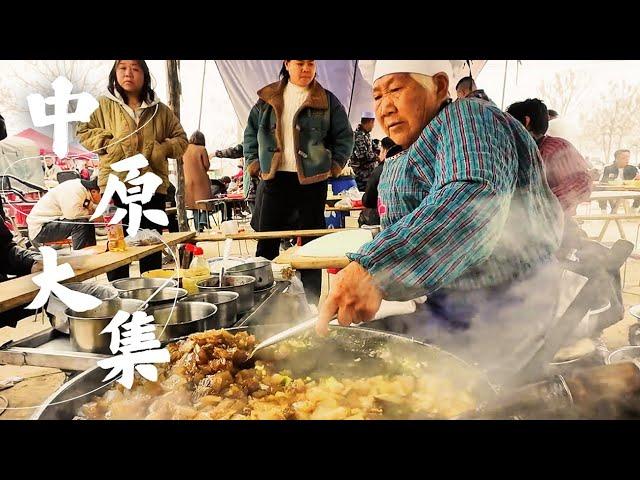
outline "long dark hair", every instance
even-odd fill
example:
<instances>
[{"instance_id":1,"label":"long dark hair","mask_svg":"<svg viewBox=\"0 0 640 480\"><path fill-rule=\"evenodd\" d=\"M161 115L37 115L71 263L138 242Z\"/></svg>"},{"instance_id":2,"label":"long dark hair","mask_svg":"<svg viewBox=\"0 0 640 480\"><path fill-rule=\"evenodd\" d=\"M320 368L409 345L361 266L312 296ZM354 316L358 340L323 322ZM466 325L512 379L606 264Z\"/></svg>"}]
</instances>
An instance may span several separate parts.
<instances>
[{"instance_id":1,"label":"long dark hair","mask_svg":"<svg viewBox=\"0 0 640 480\"><path fill-rule=\"evenodd\" d=\"M283 79L288 82L290 77L289 73L286 67L285 62L290 61L288 60L284 60L280 71L279 76Z\"/></svg>"},{"instance_id":2,"label":"long dark hair","mask_svg":"<svg viewBox=\"0 0 640 480\"><path fill-rule=\"evenodd\" d=\"M149 68L144 60L136 60L143 71L144 76L144 80L140 96L140 100L149 103L155 100L155 93L151 87L151 78ZM116 74L117 67L121 60L116 60L109 75L108 90L114 97L116 89L125 102L128 103L128 97L125 90L118 84Z\"/></svg>"}]
</instances>

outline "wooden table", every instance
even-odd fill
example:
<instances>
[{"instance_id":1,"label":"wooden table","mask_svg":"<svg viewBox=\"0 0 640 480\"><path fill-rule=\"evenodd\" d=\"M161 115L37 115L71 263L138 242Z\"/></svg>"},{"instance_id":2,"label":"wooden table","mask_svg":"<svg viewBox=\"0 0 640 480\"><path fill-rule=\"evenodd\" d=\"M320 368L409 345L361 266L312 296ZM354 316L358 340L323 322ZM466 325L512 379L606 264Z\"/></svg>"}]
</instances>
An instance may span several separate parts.
<instances>
[{"instance_id":1,"label":"wooden table","mask_svg":"<svg viewBox=\"0 0 640 480\"><path fill-rule=\"evenodd\" d=\"M339 219L339 224L341 228L345 228L346 224L345 218L350 212L355 211L362 211L365 207L361 206L355 207L354 206L350 207L331 207L327 205L325 207L325 211L330 212L335 212Z\"/></svg>"},{"instance_id":2,"label":"wooden table","mask_svg":"<svg viewBox=\"0 0 640 480\"><path fill-rule=\"evenodd\" d=\"M593 182L593 192L600 191L631 191L640 192L640 185L631 185L617 184L607 183Z\"/></svg>"},{"instance_id":3,"label":"wooden table","mask_svg":"<svg viewBox=\"0 0 640 480\"><path fill-rule=\"evenodd\" d=\"M590 201L610 201L613 205L612 209L614 213L610 214L590 215L579 215L574 217L577 221L598 220L604 220L604 224L599 234L596 239L601 242L611 222L614 221L619 231L621 238L626 240L626 236L622 224L622 220L635 220L640 219L640 216L629 212L626 205L624 205L625 215L618 215L617 212L620 204L623 200L632 199L640 199L640 191L626 190L609 190L605 191L596 191L591 193Z\"/></svg>"},{"instance_id":4,"label":"wooden table","mask_svg":"<svg viewBox=\"0 0 640 480\"><path fill-rule=\"evenodd\" d=\"M226 235L219 232L207 232L198 234L193 238L197 242L204 242L208 241L215 242L219 242L224 241L229 238L235 240L250 240L273 239L291 238L300 237L318 237L350 229L344 228L337 229L293 230L262 232L256 232L252 231Z\"/></svg>"},{"instance_id":5,"label":"wooden table","mask_svg":"<svg viewBox=\"0 0 640 480\"><path fill-rule=\"evenodd\" d=\"M163 243L149 246L129 247L123 252L107 252L97 255L71 258L66 261L73 267L75 276L64 282L79 282L97 276L133 262L154 253L161 251L166 247ZM29 275L2 282L0 290L0 313L13 308L30 303L38 293L39 287L32 280L38 273ZM162 235L167 244L174 245L191 239L195 236L195 232L181 232L177 233L166 233Z\"/></svg>"},{"instance_id":6,"label":"wooden table","mask_svg":"<svg viewBox=\"0 0 640 480\"><path fill-rule=\"evenodd\" d=\"M624 199L635 199L640 198L640 190L630 190L621 190L599 191L592 192L590 197L590 201L601 201L605 200L618 201L618 202Z\"/></svg>"},{"instance_id":7,"label":"wooden table","mask_svg":"<svg viewBox=\"0 0 640 480\"><path fill-rule=\"evenodd\" d=\"M326 205L325 210L326 211L347 212L364 210L365 207L361 206L343 207L333 207L327 206Z\"/></svg>"}]
</instances>

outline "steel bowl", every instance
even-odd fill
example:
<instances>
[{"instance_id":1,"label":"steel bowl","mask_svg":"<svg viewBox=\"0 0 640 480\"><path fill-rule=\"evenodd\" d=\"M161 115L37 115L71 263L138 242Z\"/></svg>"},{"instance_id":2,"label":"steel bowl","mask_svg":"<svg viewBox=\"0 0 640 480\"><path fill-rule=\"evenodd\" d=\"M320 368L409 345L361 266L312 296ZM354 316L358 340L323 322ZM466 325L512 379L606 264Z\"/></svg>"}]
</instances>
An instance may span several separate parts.
<instances>
[{"instance_id":1,"label":"steel bowl","mask_svg":"<svg viewBox=\"0 0 640 480\"><path fill-rule=\"evenodd\" d=\"M606 364L612 364L631 361L637 360L636 361L640 360L640 346L626 346L618 349L610 353L606 360Z\"/></svg>"},{"instance_id":2,"label":"steel bowl","mask_svg":"<svg viewBox=\"0 0 640 480\"><path fill-rule=\"evenodd\" d=\"M191 295L181 301L190 301L210 303L216 305L217 309L215 317L215 324L214 328L223 328L231 326L235 323L237 319L239 294L237 292L225 291L218 291L216 292L202 293Z\"/></svg>"},{"instance_id":3,"label":"steel bowl","mask_svg":"<svg viewBox=\"0 0 640 480\"><path fill-rule=\"evenodd\" d=\"M149 309L148 313L154 317L154 322L156 329L156 338L161 341L170 340L194 333L203 331L215 328L215 315L217 311L216 305L210 303L190 301L182 301L174 305L154 307Z\"/></svg>"},{"instance_id":4,"label":"steel bowl","mask_svg":"<svg viewBox=\"0 0 640 480\"><path fill-rule=\"evenodd\" d=\"M228 276L224 274L223 281L223 286L219 286L220 282L219 275L214 275L210 278L198 281L196 284L200 293L206 293L216 291L231 291L239 294L238 303L238 313L243 313L249 310L253 307L255 302L254 293L255 278L250 276L238 275Z\"/></svg>"},{"instance_id":5,"label":"steel bowl","mask_svg":"<svg viewBox=\"0 0 640 480\"><path fill-rule=\"evenodd\" d=\"M640 320L640 304L630 307L629 312L633 317Z\"/></svg>"},{"instance_id":6,"label":"steel bowl","mask_svg":"<svg viewBox=\"0 0 640 480\"><path fill-rule=\"evenodd\" d=\"M181 288L171 287L166 287L156 294L149 303L150 306L170 304L181 300L187 296L188 294L187 290ZM120 298L130 298L145 301L158 289L156 288L143 288L118 293Z\"/></svg>"},{"instance_id":7,"label":"steel bowl","mask_svg":"<svg viewBox=\"0 0 640 480\"><path fill-rule=\"evenodd\" d=\"M113 287L120 292L134 290L144 288L158 288L166 284L167 287L177 287L178 285L175 279L147 278L139 277L137 278L128 278L116 280L111 283Z\"/></svg>"},{"instance_id":8,"label":"steel bowl","mask_svg":"<svg viewBox=\"0 0 640 480\"><path fill-rule=\"evenodd\" d=\"M53 292L52 298L47 309L52 327L57 330L66 334L70 334L69 325L69 321L64 312L67 306L63 304ZM108 285L99 285L92 283L75 282L64 284L64 286L75 291L86 291L86 287L90 287L91 295L101 300L106 301L113 300L118 297L118 291ZM50 308L54 302L58 305L55 309L55 314Z\"/></svg>"},{"instance_id":9,"label":"steel bowl","mask_svg":"<svg viewBox=\"0 0 640 480\"><path fill-rule=\"evenodd\" d=\"M274 279L271 261L260 261L258 262L252 262L246 263L232 267L226 270L225 274L230 276L243 275L251 276L255 278L255 283L254 290L261 290L272 287L274 283Z\"/></svg>"},{"instance_id":10,"label":"steel bowl","mask_svg":"<svg viewBox=\"0 0 640 480\"><path fill-rule=\"evenodd\" d=\"M105 301L99 306L94 309L83 312L77 312L68 308L64 311L69 320L70 333L71 343L74 349L83 352L105 354L110 355L112 353L109 347L112 335L99 333L108 325L119 310L132 313L139 309L145 303L141 300L116 298L112 300Z\"/></svg>"}]
</instances>

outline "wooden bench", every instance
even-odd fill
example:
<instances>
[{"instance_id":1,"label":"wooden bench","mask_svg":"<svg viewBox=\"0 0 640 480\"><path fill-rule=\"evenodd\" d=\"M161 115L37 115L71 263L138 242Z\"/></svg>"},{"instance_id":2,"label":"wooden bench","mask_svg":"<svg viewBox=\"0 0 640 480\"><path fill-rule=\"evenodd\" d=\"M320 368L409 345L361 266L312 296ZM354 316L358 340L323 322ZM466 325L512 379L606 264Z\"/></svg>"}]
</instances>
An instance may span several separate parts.
<instances>
[{"instance_id":1,"label":"wooden bench","mask_svg":"<svg viewBox=\"0 0 640 480\"><path fill-rule=\"evenodd\" d=\"M605 221L605 222L598 236L594 237L590 237L601 241L611 221L615 221L622 239L627 240L622 225L622 220L640 220L640 214L620 215L622 214L597 214L595 215L577 215L573 217L576 221L581 222L591 220L596 220Z\"/></svg>"}]
</instances>

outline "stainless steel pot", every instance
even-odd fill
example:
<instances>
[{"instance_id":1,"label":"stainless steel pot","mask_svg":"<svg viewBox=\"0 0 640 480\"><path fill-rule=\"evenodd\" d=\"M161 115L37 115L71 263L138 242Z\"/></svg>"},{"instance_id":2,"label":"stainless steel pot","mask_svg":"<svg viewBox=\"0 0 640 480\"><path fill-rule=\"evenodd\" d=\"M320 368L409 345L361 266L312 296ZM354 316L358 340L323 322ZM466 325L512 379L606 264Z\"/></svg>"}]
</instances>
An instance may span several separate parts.
<instances>
[{"instance_id":1,"label":"stainless steel pot","mask_svg":"<svg viewBox=\"0 0 640 480\"><path fill-rule=\"evenodd\" d=\"M272 265L270 261L260 261L258 262L252 262L246 263L232 267L226 270L225 274L233 276L240 275L245 275L255 277L255 283L254 290L262 290L273 286L274 280Z\"/></svg>"},{"instance_id":2,"label":"stainless steel pot","mask_svg":"<svg viewBox=\"0 0 640 480\"><path fill-rule=\"evenodd\" d=\"M216 305L210 303L189 301L183 301L176 304L177 305L162 306L149 309L148 313L153 315L156 328L156 338L161 341L174 339L197 332L201 332L210 329L215 328L215 315L217 311Z\"/></svg>"},{"instance_id":3,"label":"stainless steel pot","mask_svg":"<svg viewBox=\"0 0 640 480\"><path fill-rule=\"evenodd\" d=\"M166 287L156 294L149 303L150 306L155 306L159 305L172 304L185 298L188 294L187 290L181 288L171 287ZM130 298L145 301L158 289L156 288L143 288L118 293L120 298Z\"/></svg>"},{"instance_id":4,"label":"stainless steel pot","mask_svg":"<svg viewBox=\"0 0 640 480\"><path fill-rule=\"evenodd\" d=\"M110 347L111 335L100 333L111 321L118 311L122 310L129 313L135 312L144 302L140 300L114 298L116 299L105 301L97 308L83 312L77 312L67 308L65 313L69 319L70 335L72 347L76 350L84 352L104 354L111 355Z\"/></svg>"},{"instance_id":5,"label":"stainless steel pot","mask_svg":"<svg viewBox=\"0 0 640 480\"><path fill-rule=\"evenodd\" d=\"M254 296L255 277L240 275L229 276L225 275L223 278L223 286L219 287L220 280L218 275L214 275L210 278L196 282L199 292L206 293L216 291L232 291L239 294L238 303L238 313L243 313L251 309L255 303Z\"/></svg>"},{"instance_id":6,"label":"stainless steel pot","mask_svg":"<svg viewBox=\"0 0 640 480\"><path fill-rule=\"evenodd\" d=\"M101 300L106 301L113 300L118 297L118 291L108 285L100 285L93 283L74 282L63 285L72 290L89 294ZM64 312L67 308L62 301L58 299L56 295L52 293L52 297L47 308L52 327L57 330L66 334L70 334L69 325L69 321Z\"/></svg>"},{"instance_id":7,"label":"stainless steel pot","mask_svg":"<svg viewBox=\"0 0 640 480\"><path fill-rule=\"evenodd\" d=\"M162 286L167 282L167 287L177 287L178 285L176 280L172 279L150 278L144 278L140 277L138 278L128 278L116 280L111 283L113 287L120 292L144 288L158 288Z\"/></svg>"},{"instance_id":8,"label":"stainless steel pot","mask_svg":"<svg viewBox=\"0 0 640 480\"><path fill-rule=\"evenodd\" d=\"M209 303L216 305L217 309L215 316L215 324L213 328L223 328L232 326L236 322L238 310L238 301L239 295L237 292L225 291L218 291L216 292L202 293L191 295L183 299L182 301L202 302Z\"/></svg>"},{"instance_id":9,"label":"stainless steel pot","mask_svg":"<svg viewBox=\"0 0 640 480\"><path fill-rule=\"evenodd\" d=\"M636 362L640 361L640 346L626 346L618 349L610 353L606 360L606 364L613 364L617 363L633 361L635 360Z\"/></svg>"}]
</instances>

